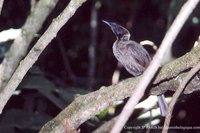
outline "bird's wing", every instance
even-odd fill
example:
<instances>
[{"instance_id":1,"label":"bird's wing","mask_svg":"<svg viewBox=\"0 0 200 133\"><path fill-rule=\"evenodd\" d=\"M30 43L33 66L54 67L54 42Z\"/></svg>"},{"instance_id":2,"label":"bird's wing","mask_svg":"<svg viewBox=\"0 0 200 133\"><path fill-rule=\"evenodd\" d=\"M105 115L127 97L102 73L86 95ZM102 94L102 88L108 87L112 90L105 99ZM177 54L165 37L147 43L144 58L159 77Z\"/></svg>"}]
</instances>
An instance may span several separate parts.
<instances>
[{"instance_id":1,"label":"bird's wing","mask_svg":"<svg viewBox=\"0 0 200 133\"><path fill-rule=\"evenodd\" d=\"M134 76L136 76L140 75L144 72L146 68L149 64L151 59L148 53L141 45L136 43L137 42L131 41L129 41L125 44L123 44L124 46L120 48L121 54L125 55L124 56L124 58L121 62L129 73L130 73Z\"/></svg>"},{"instance_id":2,"label":"bird's wing","mask_svg":"<svg viewBox=\"0 0 200 133\"><path fill-rule=\"evenodd\" d=\"M133 57L135 61L142 66L146 68L149 64L151 60L151 58L148 52L144 49L142 45L138 44L137 42L131 41L130 42L126 44L127 50L128 53L125 54L130 55L131 55L132 59Z\"/></svg>"}]
</instances>

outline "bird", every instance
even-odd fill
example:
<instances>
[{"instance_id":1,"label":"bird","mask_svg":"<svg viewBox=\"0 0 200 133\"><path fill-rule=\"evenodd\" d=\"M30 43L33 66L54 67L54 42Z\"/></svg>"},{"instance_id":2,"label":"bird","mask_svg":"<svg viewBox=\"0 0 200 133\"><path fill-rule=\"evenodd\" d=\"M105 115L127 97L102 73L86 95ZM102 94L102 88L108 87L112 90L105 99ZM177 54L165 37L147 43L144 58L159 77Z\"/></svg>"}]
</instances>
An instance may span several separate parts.
<instances>
[{"instance_id":1,"label":"bird","mask_svg":"<svg viewBox=\"0 0 200 133\"><path fill-rule=\"evenodd\" d=\"M144 47L135 41L131 40L130 39L131 36L129 31L127 29L120 25L114 22L113 22L102 20L102 21L110 27L112 31L115 35L116 36L116 40L113 45L112 50L113 48L113 53L116 58L124 67L133 77L136 77L142 75L143 73L149 65L151 61L151 57ZM160 107L161 115L164 116L165 116L167 112L168 106L165 100L164 94L160 94L162 95L157 95L158 99L158 103Z\"/></svg>"}]
</instances>

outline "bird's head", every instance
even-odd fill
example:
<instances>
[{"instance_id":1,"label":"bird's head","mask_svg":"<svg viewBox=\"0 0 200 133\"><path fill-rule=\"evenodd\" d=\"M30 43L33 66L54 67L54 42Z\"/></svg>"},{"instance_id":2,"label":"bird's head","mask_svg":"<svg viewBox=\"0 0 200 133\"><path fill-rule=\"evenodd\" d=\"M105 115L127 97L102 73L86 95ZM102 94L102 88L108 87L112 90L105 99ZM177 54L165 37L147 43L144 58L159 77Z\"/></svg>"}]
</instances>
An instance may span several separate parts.
<instances>
[{"instance_id":1,"label":"bird's head","mask_svg":"<svg viewBox=\"0 0 200 133\"><path fill-rule=\"evenodd\" d=\"M128 30L120 25L114 22L110 22L103 20L103 22L107 24L109 26L116 36L118 40L127 41L130 39L130 34Z\"/></svg>"}]
</instances>

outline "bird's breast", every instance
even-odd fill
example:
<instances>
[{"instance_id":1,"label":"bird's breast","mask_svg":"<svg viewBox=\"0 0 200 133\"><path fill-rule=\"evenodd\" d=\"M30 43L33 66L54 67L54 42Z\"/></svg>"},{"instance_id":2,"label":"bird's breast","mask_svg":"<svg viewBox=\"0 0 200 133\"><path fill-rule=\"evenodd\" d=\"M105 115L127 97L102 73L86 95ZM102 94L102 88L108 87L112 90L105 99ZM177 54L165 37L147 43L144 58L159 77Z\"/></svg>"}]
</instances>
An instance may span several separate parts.
<instances>
[{"instance_id":1,"label":"bird's breast","mask_svg":"<svg viewBox=\"0 0 200 133\"><path fill-rule=\"evenodd\" d=\"M120 45L120 44L116 42L113 44L113 51L114 55L117 59L118 61L122 63L123 62L123 58L125 54L124 52L126 52L122 49L125 49L121 46Z\"/></svg>"}]
</instances>

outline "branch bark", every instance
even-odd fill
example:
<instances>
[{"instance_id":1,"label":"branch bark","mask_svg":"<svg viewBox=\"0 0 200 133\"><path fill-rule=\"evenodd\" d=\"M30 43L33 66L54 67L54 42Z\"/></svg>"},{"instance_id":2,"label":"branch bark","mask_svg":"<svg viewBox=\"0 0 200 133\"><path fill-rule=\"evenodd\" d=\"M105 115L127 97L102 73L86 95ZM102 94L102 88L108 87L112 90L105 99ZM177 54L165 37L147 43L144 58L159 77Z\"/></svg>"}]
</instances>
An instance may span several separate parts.
<instances>
[{"instance_id":1,"label":"branch bark","mask_svg":"<svg viewBox=\"0 0 200 133\"><path fill-rule=\"evenodd\" d=\"M58 32L64 25L74 14L75 12L86 0L71 0L67 7L64 10L57 18L55 18L43 35L40 38L34 46L30 51L26 57L20 63L19 67L18 67L6 86L0 93L0 114L9 99L12 95L15 90L27 72L32 66L35 63L39 56L46 47L55 36L56 38L56 36Z\"/></svg>"},{"instance_id":2,"label":"branch bark","mask_svg":"<svg viewBox=\"0 0 200 133\"><path fill-rule=\"evenodd\" d=\"M41 133L47 133L59 132L63 133L66 132L65 127L67 127L69 131L73 131L79 127L83 123L87 120L94 116L98 114L106 108L111 105L116 101L121 100L130 96L136 85L141 77L137 77L135 78L130 78L113 85L107 87L103 87L96 91L79 97L67 107L59 114L55 118L44 125L40 132ZM164 93L167 89L175 91L179 84L180 80L182 80L186 73L180 73L183 71L187 70L197 64L200 56L200 46L197 47L182 57L164 66L158 74L155 80L157 85L154 84L152 90L153 88L152 94L159 94ZM199 89L200 87L195 86L195 83L200 82L195 78L185 89L184 93L190 93L194 91L193 87ZM162 89L163 85L165 88L165 90ZM180 69L177 65L182 67ZM187 60L187 63L183 62ZM179 78L174 78L177 76ZM164 76L166 79L165 81Z\"/></svg>"},{"instance_id":3,"label":"branch bark","mask_svg":"<svg viewBox=\"0 0 200 133\"><path fill-rule=\"evenodd\" d=\"M0 91L2 91L16 69L19 64L19 62L23 59L27 52L27 50L31 42L35 36L37 32L41 29L42 25L46 19L47 17L54 8L58 1L59 0L40 0L36 5L34 9L28 17L25 23L22 27L20 32L18 36L14 41L9 50L6 54L0 66Z\"/></svg>"},{"instance_id":4,"label":"branch bark","mask_svg":"<svg viewBox=\"0 0 200 133\"><path fill-rule=\"evenodd\" d=\"M183 25L196 6L198 4L199 0L188 0L183 6L180 11L173 23L167 32L159 48L149 66L144 73L142 78L136 87L130 98L124 107L119 117L112 130L111 129L111 133L118 133L120 132L130 116L134 110L134 108L143 96L146 89L154 77L160 66L162 66L166 50L170 48L171 47L173 42L178 34Z\"/></svg>"},{"instance_id":5,"label":"branch bark","mask_svg":"<svg viewBox=\"0 0 200 133\"><path fill-rule=\"evenodd\" d=\"M168 109L164 124L164 129L163 127L162 133L167 133L169 126L173 110L176 102L178 98L184 89L191 78L199 71L200 67L200 62L189 72L188 73L180 84L178 88L174 94L172 98L172 100L169 105L169 109Z\"/></svg>"}]
</instances>

